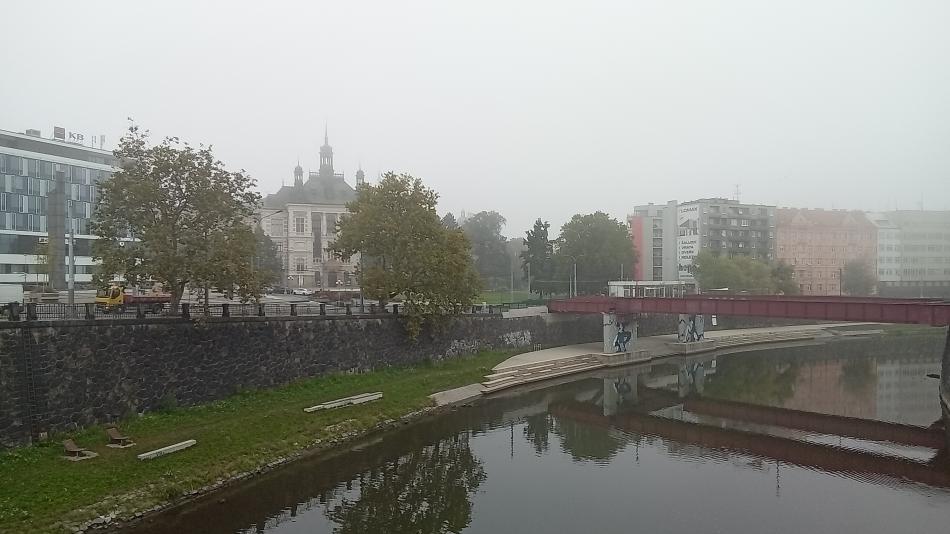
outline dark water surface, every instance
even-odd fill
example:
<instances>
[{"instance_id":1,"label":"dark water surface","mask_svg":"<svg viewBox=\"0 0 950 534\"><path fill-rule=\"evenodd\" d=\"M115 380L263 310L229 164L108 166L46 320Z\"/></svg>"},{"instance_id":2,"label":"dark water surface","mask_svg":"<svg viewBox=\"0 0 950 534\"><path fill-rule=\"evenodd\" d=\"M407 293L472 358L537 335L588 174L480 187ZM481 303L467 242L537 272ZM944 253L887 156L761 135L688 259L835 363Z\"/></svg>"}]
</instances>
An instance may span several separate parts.
<instances>
[{"instance_id":1,"label":"dark water surface","mask_svg":"<svg viewBox=\"0 0 950 534\"><path fill-rule=\"evenodd\" d=\"M837 341L823 345L685 358L662 364L617 369L491 401L377 437L353 450L301 462L153 518L126 531L138 534L193 532L212 533L525 533L600 532L845 533L950 532L950 479L944 430L927 428L941 418L936 381L924 375L939 371L943 337L937 329L934 336L891 336Z\"/></svg>"}]
</instances>

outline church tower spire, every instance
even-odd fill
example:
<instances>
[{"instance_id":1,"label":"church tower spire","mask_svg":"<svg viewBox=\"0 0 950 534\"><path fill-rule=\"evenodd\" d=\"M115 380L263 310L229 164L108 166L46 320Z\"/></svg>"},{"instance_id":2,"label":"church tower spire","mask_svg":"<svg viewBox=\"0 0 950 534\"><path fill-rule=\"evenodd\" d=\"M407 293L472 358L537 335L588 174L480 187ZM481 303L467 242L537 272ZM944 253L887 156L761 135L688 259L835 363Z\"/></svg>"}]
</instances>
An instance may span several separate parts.
<instances>
[{"instance_id":1,"label":"church tower spire","mask_svg":"<svg viewBox=\"0 0 950 534\"><path fill-rule=\"evenodd\" d=\"M361 163L360 163L357 170L356 175L356 184L357 188L365 184L365 174L361 167Z\"/></svg>"},{"instance_id":2,"label":"church tower spire","mask_svg":"<svg viewBox=\"0 0 950 534\"><path fill-rule=\"evenodd\" d=\"M329 144L328 139L328 131L325 123L325 136L324 145L320 149L320 164L319 173L321 177L333 177L334 173L333 162L333 153L332 148Z\"/></svg>"}]
</instances>

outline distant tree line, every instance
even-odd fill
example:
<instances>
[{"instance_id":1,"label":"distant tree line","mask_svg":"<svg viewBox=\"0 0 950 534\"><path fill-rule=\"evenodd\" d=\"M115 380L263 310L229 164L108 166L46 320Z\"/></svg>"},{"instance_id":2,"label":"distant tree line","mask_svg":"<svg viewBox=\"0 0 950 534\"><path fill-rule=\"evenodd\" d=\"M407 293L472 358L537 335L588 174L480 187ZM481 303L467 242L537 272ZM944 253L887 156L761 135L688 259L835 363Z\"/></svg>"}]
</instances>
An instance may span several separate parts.
<instances>
[{"instance_id":1,"label":"distant tree line","mask_svg":"<svg viewBox=\"0 0 950 534\"><path fill-rule=\"evenodd\" d=\"M468 217L459 225L456 218L450 213L441 218L446 229L461 228L471 244L474 264L484 287L488 289L509 289L517 279L517 286L542 297L553 294L598 294L606 291L607 282L632 271L636 256L626 225L602 212L575 215L561 227L560 236L550 236L550 223L539 218L520 242L511 242L501 234L507 220L496 211L482 211Z\"/></svg>"}]
</instances>

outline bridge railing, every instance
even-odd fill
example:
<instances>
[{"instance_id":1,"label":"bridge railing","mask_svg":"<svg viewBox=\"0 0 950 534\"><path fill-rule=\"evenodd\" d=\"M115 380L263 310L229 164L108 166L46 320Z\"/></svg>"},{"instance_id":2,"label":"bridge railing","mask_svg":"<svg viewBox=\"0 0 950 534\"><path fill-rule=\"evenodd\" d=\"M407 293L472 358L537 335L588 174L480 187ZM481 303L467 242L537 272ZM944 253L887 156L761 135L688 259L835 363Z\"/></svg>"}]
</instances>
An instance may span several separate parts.
<instances>
[{"instance_id":1,"label":"bridge railing","mask_svg":"<svg viewBox=\"0 0 950 534\"><path fill-rule=\"evenodd\" d=\"M550 311L566 313L617 313L704 314L730 316L748 316L794 318L798 319L917 324L928 324L932 326L945 326L950 324L950 303L937 299L893 299L873 297L824 297L736 295L697 295L677 298L645 297L621 297L593 296L568 299L552 300L548 306Z\"/></svg>"}]
</instances>

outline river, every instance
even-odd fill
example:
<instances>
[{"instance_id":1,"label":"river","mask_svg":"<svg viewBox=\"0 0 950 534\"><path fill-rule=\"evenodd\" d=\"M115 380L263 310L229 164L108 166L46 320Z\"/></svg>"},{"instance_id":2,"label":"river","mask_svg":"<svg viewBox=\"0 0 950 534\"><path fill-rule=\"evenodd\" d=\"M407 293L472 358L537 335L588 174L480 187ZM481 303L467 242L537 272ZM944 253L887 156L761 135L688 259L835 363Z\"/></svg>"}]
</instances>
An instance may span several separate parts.
<instances>
[{"instance_id":1,"label":"river","mask_svg":"<svg viewBox=\"0 0 950 534\"><path fill-rule=\"evenodd\" d=\"M351 449L293 463L261 477L154 516L123 531L136 534L183 533L507 533L604 532L843 533L946 532L950 527L950 471L944 429L930 426L941 419L937 381L925 375L939 372L944 331L934 328L934 335L886 335L795 347L762 349L724 355L704 355L574 377L493 399L368 439Z\"/></svg>"}]
</instances>

